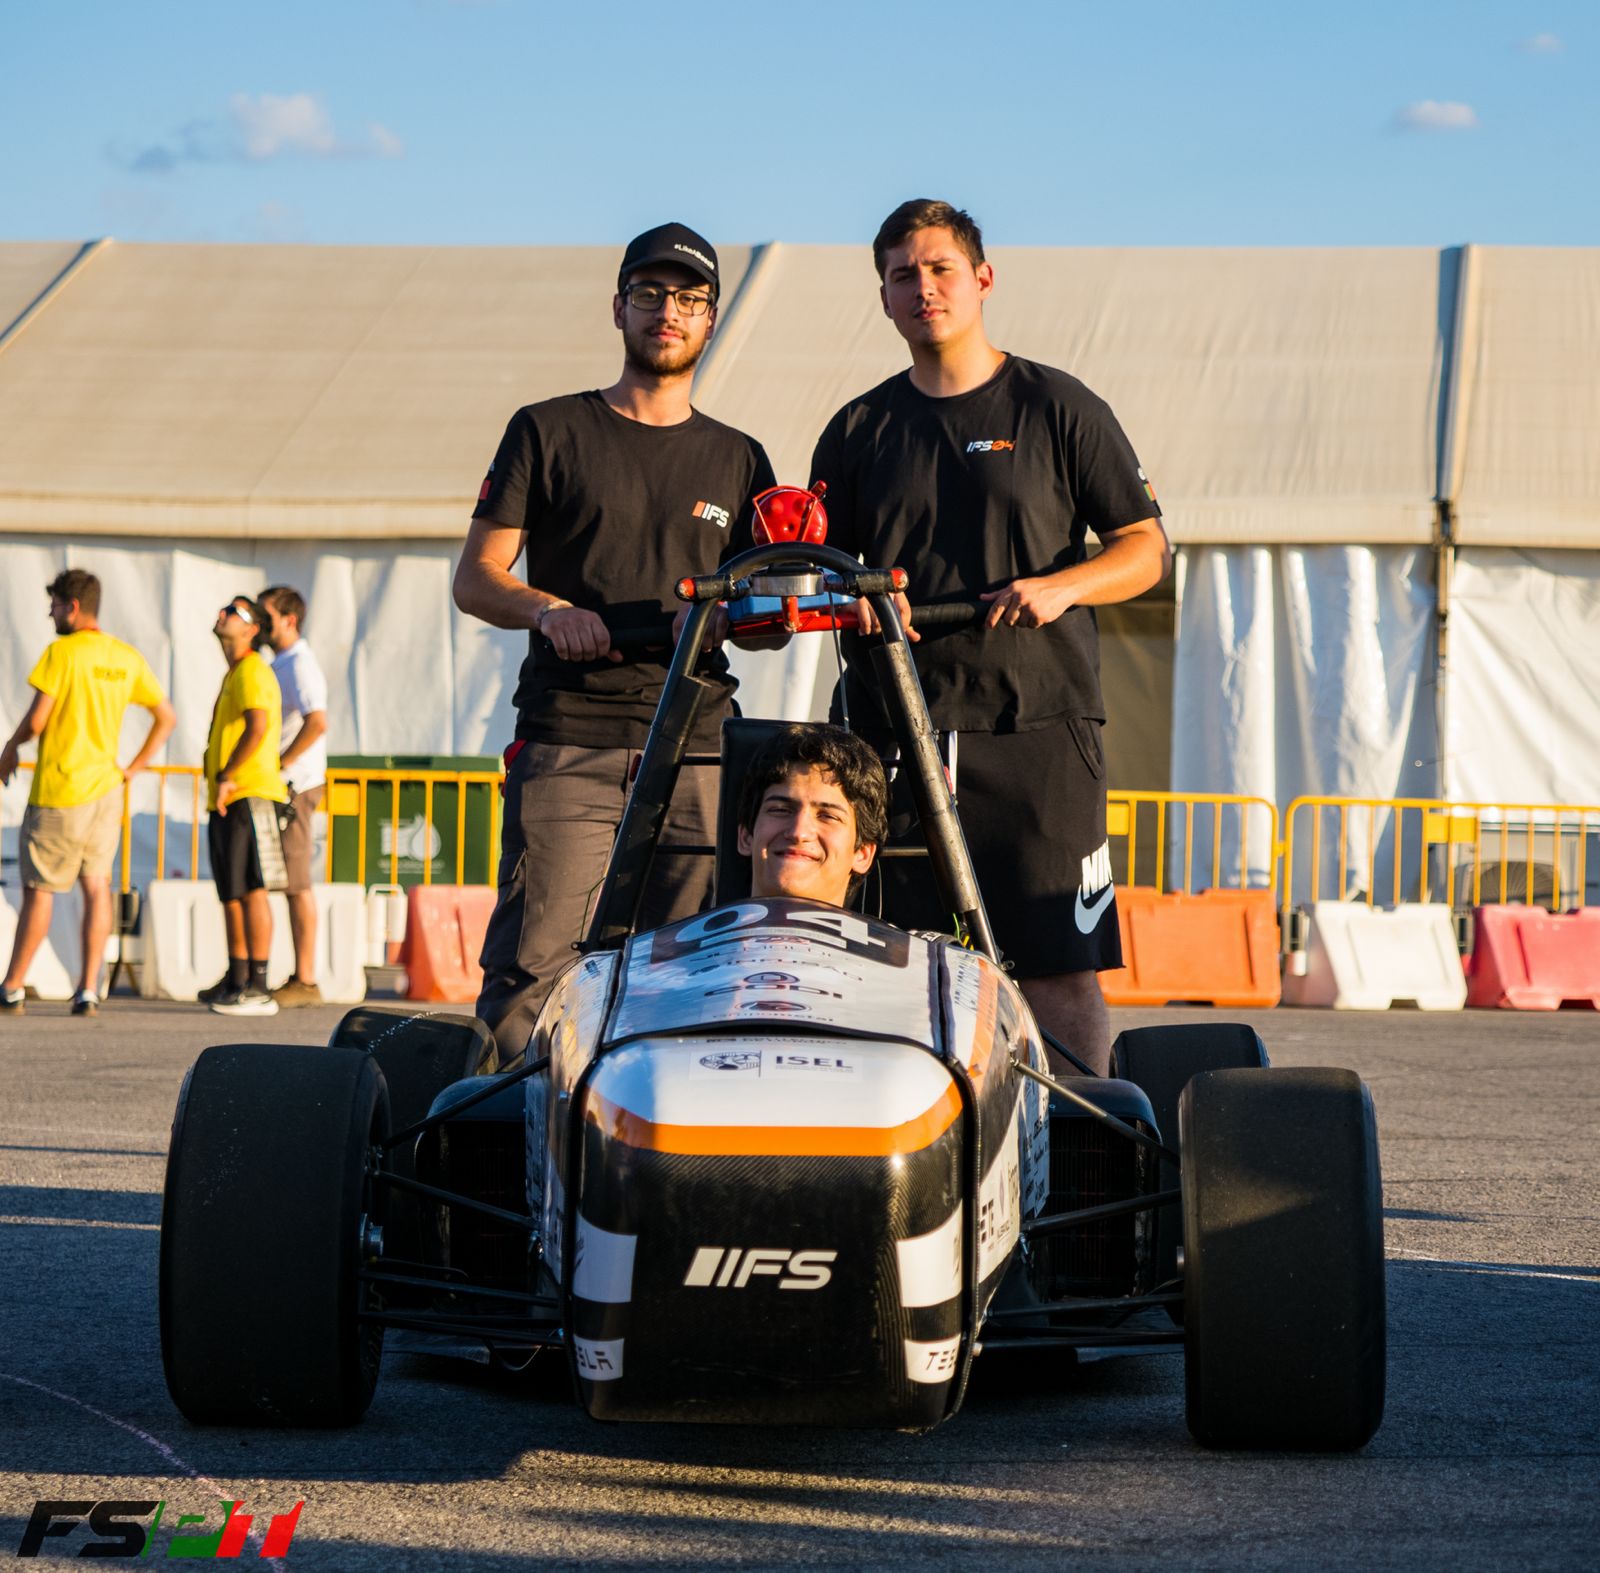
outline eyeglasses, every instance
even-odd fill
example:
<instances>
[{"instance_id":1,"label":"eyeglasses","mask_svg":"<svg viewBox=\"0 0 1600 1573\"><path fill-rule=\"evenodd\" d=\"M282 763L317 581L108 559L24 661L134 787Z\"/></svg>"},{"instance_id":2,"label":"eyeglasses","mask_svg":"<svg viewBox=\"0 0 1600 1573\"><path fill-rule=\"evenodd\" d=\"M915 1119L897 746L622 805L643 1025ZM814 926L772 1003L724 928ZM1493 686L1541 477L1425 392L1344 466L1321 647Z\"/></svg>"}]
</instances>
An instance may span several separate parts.
<instances>
[{"instance_id":1,"label":"eyeglasses","mask_svg":"<svg viewBox=\"0 0 1600 1573\"><path fill-rule=\"evenodd\" d=\"M221 607L220 612L223 617L236 616L246 623L252 625L256 622L249 610L231 603Z\"/></svg>"},{"instance_id":2,"label":"eyeglasses","mask_svg":"<svg viewBox=\"0 0 1600 1573\"><path fill-rule=\"evenodd\" d=\"M657 284L642 283L627 285L622 292L629 304L639 311L648 312L658 311L668 297L672 298L683 315L692 317L706 313L713 301L709 293L689 288L670 289Z\"/></svg>"}]
</instances>

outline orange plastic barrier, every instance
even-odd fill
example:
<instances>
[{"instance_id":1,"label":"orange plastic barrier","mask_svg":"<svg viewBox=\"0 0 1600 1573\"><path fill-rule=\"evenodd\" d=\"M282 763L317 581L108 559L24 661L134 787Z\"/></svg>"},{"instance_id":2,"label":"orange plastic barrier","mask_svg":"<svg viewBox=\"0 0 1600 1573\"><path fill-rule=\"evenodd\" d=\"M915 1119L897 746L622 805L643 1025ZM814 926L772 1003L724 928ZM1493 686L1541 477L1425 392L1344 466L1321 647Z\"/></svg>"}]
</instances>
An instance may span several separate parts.
<instances>
[{"instance_id":1,"label":"orange plastic barrier","mask_svg":"<svg viewBox=\"0 0 1600 1573\"><path fill-rule=\"evenodd\" d=\"M1279 1002L1281 990L1274 891L1267 889L1205 891L1199 894L1161 893L1149 887L1130 886L1116 893L1125 966L1099 974L1107 1003L1122 1006L1157 1006L1181 1000L1231 1007L1271 1007Z\"/></svg>"},{"instance_id":2,"label":"orange plastic barrier","mask_svg":"<svg viewBox=\"0 0 1600 1573\"><path fill-rule=\"evenodd\" d=\"M1475 943L1469 966L1468 1007L1555 1011L1565 1002L1577 1002L1600 1010L1600 908L1589 908L1562 915L1551 915L1541 908L1517 905L1491 905L1475 908Z\"/></svg>"},{"instance_id":3,"label":"orange plastic barrier","mask_svg":"<svg viewBox=\"0 0 1600 1573\"><path fill-rule=\"evenodd\" d=\"M406 934L401 958L408 974L407 997L414 1000L473 1003L481 990L482 974L478 960L497 892L490 886L416 885L409 891Z\"/></svg>"}]
</instances>

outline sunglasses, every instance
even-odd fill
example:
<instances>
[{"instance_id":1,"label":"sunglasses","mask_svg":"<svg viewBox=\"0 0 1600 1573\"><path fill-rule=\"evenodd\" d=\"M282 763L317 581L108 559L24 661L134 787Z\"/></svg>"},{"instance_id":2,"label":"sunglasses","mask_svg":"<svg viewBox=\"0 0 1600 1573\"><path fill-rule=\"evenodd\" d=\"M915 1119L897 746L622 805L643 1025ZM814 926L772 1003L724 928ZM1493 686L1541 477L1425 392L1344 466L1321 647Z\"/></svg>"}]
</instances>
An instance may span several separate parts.
<instances>
[{"instance_id":1,"label":"sunglasses","mask_svg":"<svg viewBox=\"0 0 1600 1573\"><path fill-rule=\"evenodd\" d=\"M230 603L220 608L220 612L223 617L236 616L247 624L254 625L256 620L248 609Z\"/></svg>"}]
</instances>

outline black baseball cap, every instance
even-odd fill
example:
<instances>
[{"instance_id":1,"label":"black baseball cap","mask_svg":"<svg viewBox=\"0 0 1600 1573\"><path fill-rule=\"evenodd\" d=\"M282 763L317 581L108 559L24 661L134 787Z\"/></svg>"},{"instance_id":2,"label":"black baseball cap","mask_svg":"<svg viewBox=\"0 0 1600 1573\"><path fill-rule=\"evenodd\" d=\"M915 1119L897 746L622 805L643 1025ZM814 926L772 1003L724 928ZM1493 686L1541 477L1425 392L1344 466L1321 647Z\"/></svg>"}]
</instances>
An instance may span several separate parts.
<instances>
[{"instance_id":1,"label":"black baseball cap","mask_svg":"<svg viewBox=\"0 0 1600 1573\"><path fill-rule=\"evenodd\" d=\"M668 223L651 229L634 238L627 247L619 270L618 291L626 285L629 275L641 267L662 263L671 263L689 270L707 283L715 294L720 290L720 282L716 252L712 245L699 234L682 224Z\"/></svg>"}]
</instances>

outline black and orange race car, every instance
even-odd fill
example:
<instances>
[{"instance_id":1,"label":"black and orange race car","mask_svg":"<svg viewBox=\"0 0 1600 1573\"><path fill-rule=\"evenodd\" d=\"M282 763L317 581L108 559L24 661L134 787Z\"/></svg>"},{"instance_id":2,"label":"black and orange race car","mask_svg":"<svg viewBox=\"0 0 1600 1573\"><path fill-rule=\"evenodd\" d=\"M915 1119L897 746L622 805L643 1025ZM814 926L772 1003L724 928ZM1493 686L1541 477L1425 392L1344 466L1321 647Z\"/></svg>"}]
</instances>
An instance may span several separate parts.
<instances>
[{"instance_id":1,"label":"black and orange race car","mask_svg":"<svg viewBox=\"0 0 1600 1573\"><path fill-rule=\"evenodd\" d=\"M679 586L692 605L619 832L586 945L554 987L523 1054L502 1065L489 1032L472 1018L365 1007L350 1012L327 1046L218 1045L203 1052L184 1080L172 1129L159 1250L162 1352L171 1395L191 1420L221 1424L352 1424L372 1398L386 1328L476 1339L506 1363L559 1350L585 1409L602 1419L931 1428L955 1414L979 1355L1005 1348L1183 1345L1188 1428L1206 1446L1299 1449L1359 1448L1380 1424L1386 1373L1380 1170L1370 1095L1352 1071L1271 1068L1255 1030L1226 1023L1139 1028L1117 1038L1111 1077L1051 1075L1044 1035L996 952L893 596L897 581L797 531L737 556L721 574ZM697 760L688 750L701 688L691 669L718 602L731 606L736 629L832 628L858 596L878 612L873 658L954 928L949 936L908 933L867 914L791 899L751 900L731 834L743 768L771 722L727 722L720 757ZM636 932L639 898L680 768L719 768L723 781L715 908L655 932ZM263 1274L218 1271L217 1245L247 1239Z\"/></svg>"}]
</instances>

